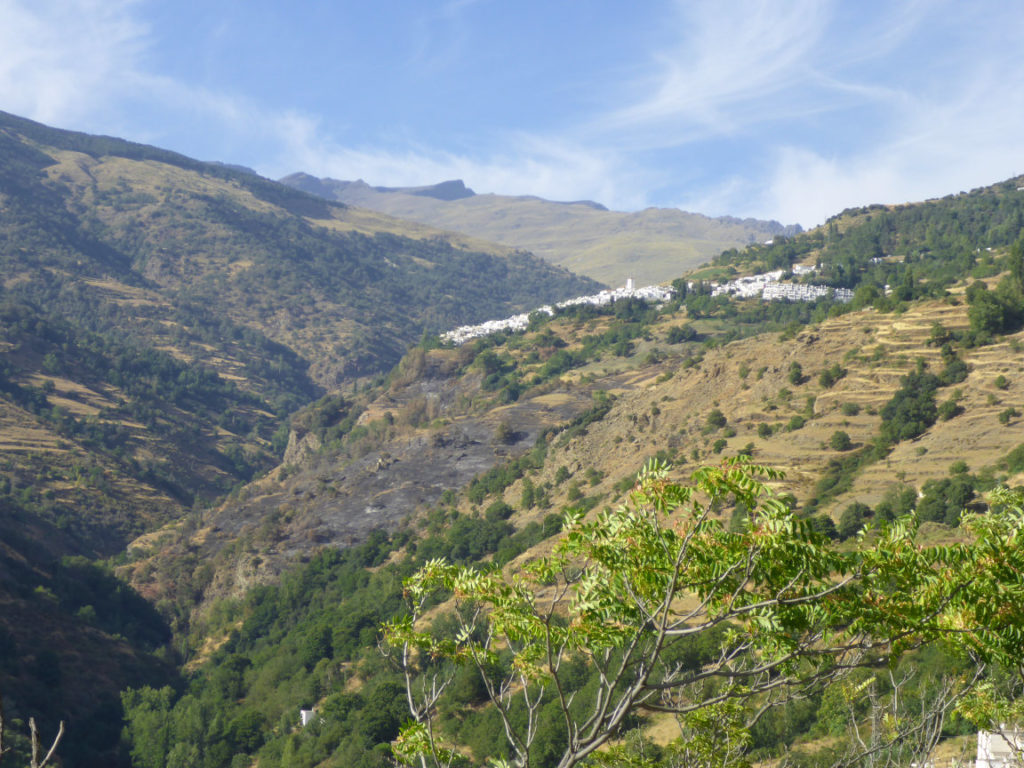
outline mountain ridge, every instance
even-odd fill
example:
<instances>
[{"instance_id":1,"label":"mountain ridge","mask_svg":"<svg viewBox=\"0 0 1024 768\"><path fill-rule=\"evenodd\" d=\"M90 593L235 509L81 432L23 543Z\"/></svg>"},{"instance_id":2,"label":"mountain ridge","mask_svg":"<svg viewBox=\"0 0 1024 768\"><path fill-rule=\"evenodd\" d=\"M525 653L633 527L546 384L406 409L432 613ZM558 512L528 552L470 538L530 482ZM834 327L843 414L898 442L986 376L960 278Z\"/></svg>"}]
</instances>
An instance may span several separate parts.
<instances>
[{"instance_id":1,"label":"mountain ridge","mask_svg":"<svg viewBox=\"0 0 1024 768\"><path fill-rule=\"evenodd\" d=\"M374 187L362 181L348 182L297 173L281 178L282 183L322 197L498 242L526 249L552 262L610 285L619 285L631 276L643 283L665 282L726 249L800 232L800 227L733 217L712 218L675 209L652 208L631 213L612 211L593 201L553 202L534 196L509 196L473 193L460 182L447 182L429 187L405 188ZM454 184L466 193L450 198L429 191Z\"/></svg>"}]
</instances>

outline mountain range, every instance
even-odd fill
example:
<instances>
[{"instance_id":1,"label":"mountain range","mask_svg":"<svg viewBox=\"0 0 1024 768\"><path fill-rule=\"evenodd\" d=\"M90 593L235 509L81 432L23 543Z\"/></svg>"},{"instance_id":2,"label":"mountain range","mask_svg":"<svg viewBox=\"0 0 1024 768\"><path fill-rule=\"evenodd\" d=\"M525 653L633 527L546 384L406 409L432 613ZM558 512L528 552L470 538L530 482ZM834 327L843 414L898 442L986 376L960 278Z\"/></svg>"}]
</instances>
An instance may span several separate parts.
<instances>
[{"instance_id":1,"label":"mountain range","mask_svg":"<svg viewBox=\"0 0 1024 768\"><path fill-rule=\"evenodd\" d=\"M473 193L460 179L429 186L401 188L375 187L361 181L341 181L298 173L281 178L281 183L330 200L334 200L442 229L462 232L511 247L525 249L557 265L612 286L622 285L630 276L640 285L667 282L727 249L772 239L777 235L792 235L801 231L798 225L784 226L774 221L725 217L714 218L670 208L653 208L631 213L612 211L593 201L554 202L531 196L509 196Z\"/></svg>"}]
</instances>

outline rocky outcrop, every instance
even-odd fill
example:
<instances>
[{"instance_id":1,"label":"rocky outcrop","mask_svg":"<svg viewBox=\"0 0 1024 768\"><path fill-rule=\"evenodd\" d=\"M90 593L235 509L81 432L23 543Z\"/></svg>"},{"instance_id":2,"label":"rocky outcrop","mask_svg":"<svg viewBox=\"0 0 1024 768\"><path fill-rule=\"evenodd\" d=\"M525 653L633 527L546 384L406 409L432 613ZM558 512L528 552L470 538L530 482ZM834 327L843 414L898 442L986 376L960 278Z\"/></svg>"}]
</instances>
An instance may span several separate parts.
<instances>
[{"instance_id":1,"label":"rocky outcrop","mask_svg":"<svg viewBox=\"0 0 1024 768\"><path fill-rule=\"evenodd\" d=\"M311 432L304 434L300 437L298 432L294 429L290 431L288 443L283 456L283 464L290 465L300 465L308 458L321 449L322 443L319 437Z\"/></svg>"}]
</instances>

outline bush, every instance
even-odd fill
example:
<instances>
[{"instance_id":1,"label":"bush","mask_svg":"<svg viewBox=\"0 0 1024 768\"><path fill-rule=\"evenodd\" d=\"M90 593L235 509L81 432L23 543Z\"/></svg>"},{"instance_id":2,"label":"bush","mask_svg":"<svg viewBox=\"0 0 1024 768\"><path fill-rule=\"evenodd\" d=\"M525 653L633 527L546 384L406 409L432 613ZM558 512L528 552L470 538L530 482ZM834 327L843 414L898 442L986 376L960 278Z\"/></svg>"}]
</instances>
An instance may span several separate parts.
<instances>
[{"instance_id":1,"label":"bush","mask_svg":"<svg viewBox=\"0 0 1024 768\"><path fill-rule=\"evenodd\" d=\"M794 385L800 385L806 380L803 373L802 366L797 362L795 361L790 364L788 372L788 381Z\"/></svg>"},{"instance_id":2,"label":"bush","mask_svg":"<svg viewBox=\"0 0 1024 768\"><path fill-rule=\"evenodd\" d=\"M666 336L666 341L670 344L677 344L688 341L692 341L696 338L697 334L691 325L687 324L688 325L674 326L669 329Z\"/></svg>"},{"instance_id":3,"label":"bush","mask_svg":"<svg viewBox=\"0 0 1024 768\"><path fill-rule=\"evenodd\" d=\"M877 518L883 520L891 520L906 514L914 510L918 499L917 490L908 486L893 486L886 493L885 497L876 507L875 513Z\"/></svg>"},{"instance_id":4,"label":"bush","mask_svg":"<svg viewBox=\"0 0 1024 768\"><path fill-rule=\"evenodd\" d=\"M948 471L951 476L969 473L969 467L964 460L957 460L951 464Z\"/></svg>"},{"instance_id":5,"label":"bush","mask_svg":"<svg viewBox=\"0 0 1024 768\"><path fill-rule=\"evenodd\" d=\"M833 520L828 515L820 514L812 517L808 520L812 529L818 533L822 534L832 539L837 539L839 536Z\"/></svg>"},{"instance_id":6,"label":"bush","mask_svg":"<svg viewBox=\"0 0 1024 768\"><path fill-rule=\"evenodd\" d=\"M715 408L709 413L706 420L706 428L710 431L716 430L724 427L727 423L727 419L720 409Z\"/></svg>"},{"instance_id":7,"label":"bush","mask_svg":"<svg viewBox=\"0 0 1024 768\"><path fill-rule=\"evenodd\" d=\"M927 372L923 363L919 363L917 370L901 378L901 387L882 410L882 437L887 443L892 444L919 436L935 423L938 415L935 400L935 393L940 384L939 378Z\"/></svg>"},{"instance_id":8,"label":"bush","mask_svg":"<svg viewBox=\"0 0 1024 768\"><path fill-rule=\"evenodd\" d=\"M844 431L835 431L830 438L829 444L832 449L838 451L845 451L850 449L853 445L850 436Z\"/></svg>"},{"instance_id":9,"label":"bush","mask_svg":"<svg viewBox=\"0 0 1024 768\"><path fill-rule=\"evenodd\" d=\"M515 509L503 501L499 500L489 505L485 512L485 519L489 521L502 521L508 519L514 513Z\"/></svg>"},{"instance_id":10,"label":"bush","mask_svg":"<svg viewBox=\"0 0 1024 768\"><path fill-rule=\"evenodd\" d=\"M957 401L952 398L938 405L937 414L938 418L943 421L947 421L962 413L964 411L963 407L959 405Z\"/></svg>"},{"instance_id":11,"label":"bush","mask_svg":"<svg viewBox=\"0 0 1024 768\"><path fill-rule=\"evenodd\" d=\"M847 371L841 367L837 362L819 374L819 384L824 388L831 388L835 383L846 375Z\"/></svg>"},{"instance_id":12,"label":"bush","mask_svg":"<svg viewBox=\"0 0 1024 768\"><path fill-rule=\"evenodd\" d=\"M871 509L865 504L858 502L854 502L847 507L842 513L837 530L838 535L841 540L845 540L857 534L863 527L865 520L872 515Z\"/></svg>"},{"instance_id":13,"label":"bush","mask_svg":"<svg viewBox=\"0 0 1024 768\"><path fill-rule=\"evenodd\" d=\"M954 477L928 481L922 488L922 496L917 504L917 512L920 520L944 523L951 526L957 525L961 511L971 502L975 495L973 478L965 474L959 474Z\"/></svg>"},{"instance_id":14,"label":"bush","mask_svg":"<svg viewBox=\"0 0 1024 768\"><path fill-rule=\"evenodd\" d=\"M860 412L860 406L855 403L847 402L842 404L841 409L842 415L850 417L857 416Z\"/></svg>"}]
</instances>

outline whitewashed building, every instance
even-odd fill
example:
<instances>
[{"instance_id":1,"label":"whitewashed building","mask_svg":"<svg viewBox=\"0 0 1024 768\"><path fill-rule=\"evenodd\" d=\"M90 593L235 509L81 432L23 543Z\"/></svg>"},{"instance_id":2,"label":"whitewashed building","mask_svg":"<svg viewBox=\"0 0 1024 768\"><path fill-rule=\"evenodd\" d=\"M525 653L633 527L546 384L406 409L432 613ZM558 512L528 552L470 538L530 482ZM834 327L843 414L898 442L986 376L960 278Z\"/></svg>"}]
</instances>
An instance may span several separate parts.
<instances>
[{"instance_id":1,"label":"whitewashed building","mask_svg":"<svg viewBox=\"0 0 1024 768\"><path fill-rule=\"evenodd\" d=\"M1020 729L1005 729L1001 732L978 731L977 756L974 768L1019 768L1024 765L1022 758L1024 747L1024 732Z\"/></svg>"}]
</instances>

